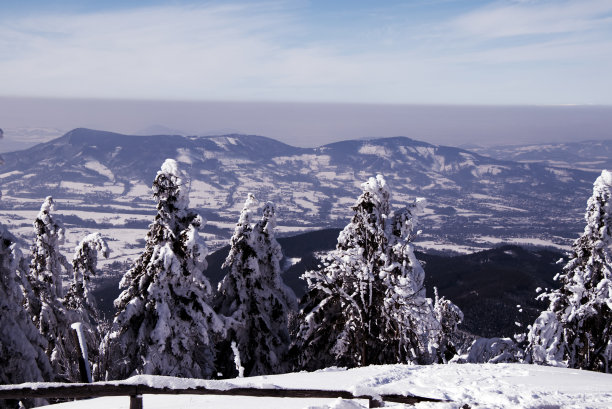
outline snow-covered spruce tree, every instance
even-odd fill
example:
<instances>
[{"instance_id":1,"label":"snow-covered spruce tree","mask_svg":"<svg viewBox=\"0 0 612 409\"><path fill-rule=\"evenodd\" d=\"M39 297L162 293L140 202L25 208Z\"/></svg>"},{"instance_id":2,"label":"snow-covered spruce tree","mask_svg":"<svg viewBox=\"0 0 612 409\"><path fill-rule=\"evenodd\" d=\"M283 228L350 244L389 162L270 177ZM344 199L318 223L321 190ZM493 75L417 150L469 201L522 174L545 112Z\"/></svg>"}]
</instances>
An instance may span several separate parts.
<instances>
[{"instance_id":1,"label":"snow-covered spruce tree","mask_svg":"<svg viewBox=\"0 0 612 409\"><path fill-rule=\"evenodd\" d=\"M434 311L436 319L440 325L440 331L437 332L439 338L435 341L438 345L438 360L446 363L458 353L457 349L454 342L463 341L459 338L457 326L463 321L464 317L463 313L459 307L444 297L439 297L437 289L434 287L435 294L434 305Z\"/></svg>"},{"instance_id":2,"label":"snow-covered spruce tree","mask_svg":"<svg viewBox=\"0 0 612 409\"><path fill-rule=\"evenodd\" d=\"M55 204L52 197L50 196L45 199L42 205L39 213L34 222L35 233L35 237L31 252L30 275L33 289L35 289L36 285L44 287L45 291L55 298L59 298L63 297L62 281L61 277L70 271L70 266L66 259L59 250L59 246L64 243L64 230L61 224L52 218L51 212L55 210Z\"/></svg>"},{"instance_id":3,"label":"snow-covered spruce tree","mask_svg":"<svg viewBox=\"0 0 612 409\"><path fill-rule=\"evenodd\" d=\"M232 237L230 251L224 265L230 270L219 285L217 304L217 310L227 318L227 336L218 344L219 350L218 369L226 376L234 376L237 372L231 350L237 351L246 376L279 373L287 370L285 357L290 343L287 320L289 311L296 308L295 294L282 282L280 264L282 257L281 248L274 236L274 229L276 224L274 204L265 203L261 220L253 225L251 220L256 198L249 193ZM237 349L231 347L232 342L236 344Z\"/></svg>"},{"instance_id":4,"label":"snow-covered spruce tree","mask_svg":"<svg viewBox=\"0 0 612 409\"><path fill-rule=\"evenodd\" d=\"M271 355L270 359L276 357L281 363L276 370L280 372L289 369L286 364L286 354L290 345L290 338L288 328L288 317L291 312L297 310L297 298L294 292L282 280L280 263L283 257L281 246L276 239L275 233L276 223L276 208L273 202L266 202L262 210L262 217L255 225L253 230L254 245L258 259L259 272L265 286L263 291L259 294L264 296L265 305L269 318L270 333L274 340L270 343L277 348Z\"/></svg>"},{"instance_id":5,"label":"snow-covered spruce tree","mask_svg":"<svg viewBox=\"0 0 612 409\"><path fill-rule=\"evenodd\" d=\"M209 304L211 300L211 287L203 272L207 266L205 259L207 248L198 233L203 223L202 217L188 207L188 188L186 175L180 171L176 160L166 159L156 177L152 187L154 197L157 201L157 214L148 231L145 249L133 266L125 275L119 286L125 289L114 302L117 310L110 332L103 341L103 351L108 379L121 379L136 374L148 374L184 377L207 378L213 376L215 353L212 337L213 333L222 330L222 323Z\"/></svg>"},{"instance_id":6,"label":"snow-covered spruce tree","mask_svg":"<svg viewBox=\"0 0 612 409\"><path fill-rule=\"evenodd\" d=\"M47 343L33 323L23 306L23 296L16 271L18 267L21 255L16 246L14 237L0 224L0 384L13 384L31 381L51 380L52 376L51 365L45 352Z\"/></svg>"},{"instance_id":7,"label":"snow-covered spruce tree","mask_svg":"<svg viewBox=\"0 0 612 409\"><path fill-rule=\"evenodd\" d=\"M35 325L48 342L46 352L51 362L57 380L78 380L78 366L76 346L70 333L70 326L72 322L72 317L62 303L63 294L61 277L69 272L71 267L59 249L59 245L63 243L64 233L62 226L52 218L51 212L55 209L52 197L47 196L34 223L35 233L35 240L32 246L30 266L28 276L28 285L24 286L26 295L25 305Z\"/></svg>"},{"instance_id":8,"label":"snow-covered spruce tree","mask_svg":"<svg viewBox=\"0 0 612 409\"><path fill-rule=\"evenodd\" d=\"M351 221L339 235L337 248L326 257L320 270L306 272L304 276L310 289L302 301L301 323L292 350L298 368L313 369L331 365L350 366L407 362L429 363L438 360L436 350L441 328L435 317L431 300L426 299L423 285L424 271L415 256L411 242L414 237L413 217L424 202L417 202L391 217L389 204L390 194L384 178L379 175L362 185L364 191L353 207L354 214Z\"/></svg>"},{"instance_id":9,"label":"snow-covered spruce tree","mask_svg":"<svg viewBox=\"0 0 612 409\"><path fill-rule=\"evenodd\" d=\"M449 300L436 296L434 302L426 297L424 283L425 273L414 253L413 239L419 234L414 229L418 220L417 215L422 212L426 204L424 199L417 199L414 203L396 212L392 220L389 242L390 243L388 261L383 272L379 275L382 280L385 293L383 311L387 328L385 335L388 339L396 339L396 350L394 354L387 357L385 362L417 362L421 363L438 362L447 362L456 352L452 340L457 330L457 324L463 320L463 315L460 309Z\"/></svg>"},{"instance_id":10,"label":"snow-covered spruce tree","mask_svg":"<svg viewBox=\"0 0 612 409\"><path fill-rule=\"evenodd\" d=\"M63 301L71 317L71 322L81 322L89 358L93 372L94 378L101 378L99 355L99 347L101 340L100 330L101 318L96 301L89 289L91 277L97 273L97 262L99 253L108 259L110 251L106 242L98 232L87 235L76 247L72 262L73 280Z\"/></svg>"},{"instance_id":11,"label":"snow-covered spruce tree","mask_svg":"<svg viewBox=\"0 0 612 409\"><path fill-rule=\"evenodd\" d=\"M604 170L594 183L593 194L588 201L585 217L586 225L583 235L574 242L569 260L559 278L562 287L539 297L548 299L550 303L548 309L542 312L530 329L528 334L527 359L535 363L586 369L612 373L612 173Z\"/></svg>"}]
</instances>

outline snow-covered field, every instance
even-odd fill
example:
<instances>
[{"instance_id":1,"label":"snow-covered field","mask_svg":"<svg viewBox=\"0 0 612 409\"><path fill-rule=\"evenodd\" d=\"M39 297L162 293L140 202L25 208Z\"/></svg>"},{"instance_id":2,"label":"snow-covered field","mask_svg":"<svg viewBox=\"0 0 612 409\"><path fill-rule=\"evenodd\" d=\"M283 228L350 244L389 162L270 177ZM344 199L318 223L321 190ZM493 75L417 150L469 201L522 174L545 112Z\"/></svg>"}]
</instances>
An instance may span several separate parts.
<instances>
[{"instance_id":1,"label":"snow-covered field","mask_svg":"<svg viewBox=\"0 0 612 409\"><path fill-rule=\"evenodd\" d=\"M226 389L232 386L250 386L264 388L288 388L345 390L357 395L408 394L450 401L443 403L418 403L415 408L459 408L468 406L474 408L612 408L612 375L586 371L521 364L450 364L422 366L391 365L349 369L333 368L310 373L305 372L218 381L189 380L164 377L139 376L123 382L134 384L186 388L196 386L205 386ZM368 407L368 402L364 400L275 398L266 398L184 395L145 395L143 399L143 409L180 408L242 408L255 409L326 408L347 409ZM129 397L109 397L83 401L78 401L48 406L55 409L86 409L129 408ZM401 404L386 403L387 407L405 407Z\"/></svg>"}]
</instances>

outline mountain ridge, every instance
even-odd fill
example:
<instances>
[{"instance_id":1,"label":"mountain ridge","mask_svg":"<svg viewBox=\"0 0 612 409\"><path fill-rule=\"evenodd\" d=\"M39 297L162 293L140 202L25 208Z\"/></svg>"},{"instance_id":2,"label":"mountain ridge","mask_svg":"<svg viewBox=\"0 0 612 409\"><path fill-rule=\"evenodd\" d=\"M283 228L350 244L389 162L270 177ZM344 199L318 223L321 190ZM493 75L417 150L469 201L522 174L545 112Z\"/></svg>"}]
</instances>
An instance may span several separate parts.
<instances>
[{"instance_id":1,"label":"mountain ridge","mask_svg":"<svg viewBox=\"0 0 612 409\"><path fill-rule=\"evenodd\" d=\"M493 146L485 148L483 147L474 147L472 151L495 158L505 157L515 161L527 163L532 162L546 163L553 166L570 168L591 170L612 169L612 140L586 140L578 142L570 142L527 144Z\"/></svg>"},{"instance_id":2,"label":"mountain ridge","mask_svg":"<svg viewBox=\"0 0 612 409\"><path fill-rule=\"evenodd\" d=\"M52 194L58 203L69 202L72 209L95 211L104 208L150 211L153 206L149 187L162 162L167 158L174 158L186 169L191 179L191 206L202 209L218 240L227 238L249 191L263 202L274 201L279 209L279 225L284 233L343 226L363 182L379 173L384 175L392 191L392 201L397 206L406 205L417 196L426 198L431 206L421 219L425 239L434 247L453 249L458 245L468 248L480 248L490 240L525 241L536 239L561 246L568 245L581 229L583 210L597 172L558 168L538 163L521 163L490 158L464 149L436 145L406 137L374 138L336 142L315 148L298 148L263 136L249 135L196 136L164 135L140 136L77 128L58 138L23 151L2 154L5 162L0 169L3 198L0 209L37 208L44 197Z\"/></svg>"}]
</instances>

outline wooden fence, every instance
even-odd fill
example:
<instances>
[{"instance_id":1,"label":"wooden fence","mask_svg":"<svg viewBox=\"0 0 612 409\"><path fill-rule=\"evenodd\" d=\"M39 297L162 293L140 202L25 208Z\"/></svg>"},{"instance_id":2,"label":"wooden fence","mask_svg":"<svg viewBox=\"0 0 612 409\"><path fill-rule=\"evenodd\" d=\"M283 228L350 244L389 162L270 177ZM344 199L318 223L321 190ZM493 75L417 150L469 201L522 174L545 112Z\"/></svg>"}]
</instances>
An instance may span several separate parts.
<instances>
[{"instance_id":1,"label":"wooden fence","mask_svg":"<svg viewBox=\"0 0 612 409\"><path fill-rule=\"evenodd\" d=\"M39 383L34 386L30 384L0 386L0 399L61 398L65 399L82 398L92 398L110 396L130 396L130 409L143 409L142 394L172 394L242 396L288 398L329 398L358 399L369 400L369 408L383 407L385 402L402 403L412 405L419 402L448 402L443 400L410 395L387 394L377 395L356 395L347 391L304 389L259 388L247 387L232 387L228 389L218 389L200 386L184 388L160 387L138 384L127 384L101 382L92 384L85 383L77 384Z\"/></svg>"}]
</instances>

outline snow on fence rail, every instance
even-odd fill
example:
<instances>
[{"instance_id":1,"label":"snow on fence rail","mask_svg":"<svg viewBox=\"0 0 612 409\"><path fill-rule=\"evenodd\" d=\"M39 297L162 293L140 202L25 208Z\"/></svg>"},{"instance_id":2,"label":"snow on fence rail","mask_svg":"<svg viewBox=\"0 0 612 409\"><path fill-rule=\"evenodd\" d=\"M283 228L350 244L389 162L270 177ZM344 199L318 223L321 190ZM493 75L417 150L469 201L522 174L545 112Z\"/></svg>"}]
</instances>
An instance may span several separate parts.
<instances>
[{"instance_id":1,"label":"snow on fence rail","mask_svg":"<svg viewBox=\"0 0 612 409\"><path fill-rule=\"evenodd\" d=\"M98 382L94 383L78 383L72 384L50 383L34 383L15 385L0 385L0 399L58 398L93 398L111 396L130 396L130 409L142 409L142 394L179 394L202 395L246 396L257 397L296 398L329 398L358 399L369 400L369 408L382 407L387 402L401 403L413 405L419 402L448 402L443 400L411 395L388 394L374 395L363 394L356 395L348 391L336 390L239 387L212 388L208 386L195 386L185 387L163 386L115 382Z\"/></svg>"}]
</instances>

